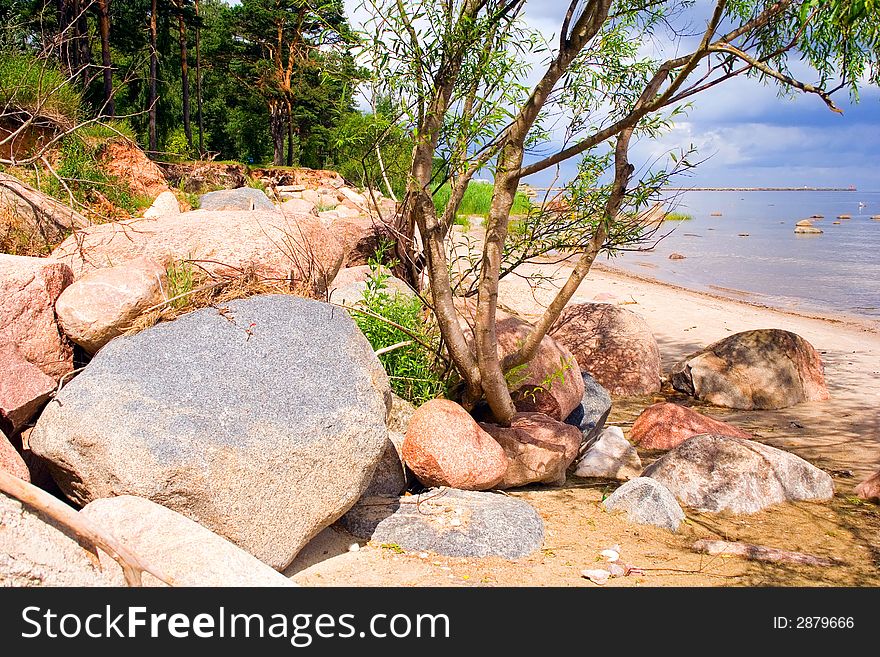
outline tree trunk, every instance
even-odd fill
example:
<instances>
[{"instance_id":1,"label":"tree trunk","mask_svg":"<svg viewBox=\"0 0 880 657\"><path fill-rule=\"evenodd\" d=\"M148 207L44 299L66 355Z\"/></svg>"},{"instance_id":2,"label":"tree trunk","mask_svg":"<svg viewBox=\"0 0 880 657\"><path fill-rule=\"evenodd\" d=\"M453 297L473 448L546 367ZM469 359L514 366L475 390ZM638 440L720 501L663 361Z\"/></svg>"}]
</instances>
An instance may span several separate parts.
<instances>
[{"instance_id":1,"label":"tree trunk","mask_svg":"<svg viewBox=\"0 0 880 657\"><path fill-rule=\"evenodd\" d=\"M108 116L115 116L115 103L113 95L113 87L112 64L110 45L109 39L110 33L109 4L110 0L98 0L98 7L99 28L101 43L102 64L103 70L103 98L104 102L103 113Z\"/></svg>"},{"instance_id":2,"label":"tree trunk","mask_svg":"<svg viewBox=\"0 0 880 657\"><path fill-rule=\"evenodd\" d=\"M287 166L292 167L294 163L294 141L296 133L292 112L289 107L288 112L288 120L287 153L286 162Z\"/></svg>"},{"instance_id":3,"label":"tree trunk","mask_svg":"<svg viewBox=\"0 0 880 657\"><path fill-rule=\"evenodd\" d=\"M151 0L150 21L149 25L150 35L149 85L149 95L148 99L149 107L149 148L151 156L155 157L158 150L157 133L157 26L157 0Z\"/></svg>"},{"instance_id":4,"label":"tree trunk","mask_svg":"<svg viewBox=\"0 0 880 657\"><path fill-rule=\"evenodd\" d=\"M499 275L501 267L504 244L507 236L510 212L514 202L520 178L510 173L521 167L524 150L519 144L509 144L500 153L496 171L492 202L486 225L486 234L480 271L476 323L474 332L477 360L481 375L483 394L497 422L508 427L517 411L511 397L498 353L496 326Z\"/></svg>"},{"instance_id":5,"label":"tree trunk","mask_svg":"<svg viewBox=\"0 0 880 657\"><path fill-rule=\"evenodd\" d=\"M273 142L273 164L276 166L283 166L285 161L284 143L287 130L287 123L283 103L276 101L270 101L269 105L270 117L270 126Z\"/></svg>"},{"instance_id":6,"label":"tree trunk","mask_svg":"<svg viewBox=\"0 0 880 657\"><path fill-rule=\"evenodd\" d=\"M88 73L83 73L91 63L91 50L88 31L88 17L85 9L89 6L83 7L81 1L77 0L76 7L76 27L75 31L76 35L76 46L78 53L77 57L78 63L78 73L83 74L84 78Z\"/></svg>"},{"instance_id":7,"label":"tree trunk","mask_svg":"<svg viewBox=\"0 0 880 657\"><path fill-rule=\"evenodd\" d=\"M204 152L204 132L202 102L202 86L201 63L200 38L200 31L201 27L200 20L200 15L199 0L195 0L196 25L195 30L196 64L196 94L197 112L198 134L198 149L201 156Z\"/></svg>"},{"instance_id":8,"label":"tree trunk","mask_svg":"<svg viewBox=\"0 0 880 657\"><path fill-rule=\"evenodd\" d=\"M58 56L62 67L70 76L74 76L78 70L78 63L77 58L78 52L75 46L75 41L70 32L72 23L75 19L75 4L78 4L78 0L57 0L58 26Z\"/></svg>"},{"instance_id":9,"label":"tree trunk","mask_svg":"<svg viewBox=\"0 0 880 657\"><path fill-rule=\"evenodd\" d=\"M184 131L188 146L192 148L193 143L190 116L190 98L187 43L186 25L182 8L181 0L177 0L176 4L178 9L179 42L181 63L182 100L183 108L183 121Z\"/></svg>"}]
</instances>

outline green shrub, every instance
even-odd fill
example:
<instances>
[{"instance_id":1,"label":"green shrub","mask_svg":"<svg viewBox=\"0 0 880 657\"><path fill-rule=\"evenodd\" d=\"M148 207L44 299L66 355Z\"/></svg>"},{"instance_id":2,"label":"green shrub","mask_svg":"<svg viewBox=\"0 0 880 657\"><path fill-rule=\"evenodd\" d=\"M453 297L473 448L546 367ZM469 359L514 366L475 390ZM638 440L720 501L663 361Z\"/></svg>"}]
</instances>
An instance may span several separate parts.
<instances>
[{"instance_id":1,"label":"green shrub","mask_svg":"<svg viewBox=\"0 0 880 657\"><path fill-rule=\"evenodd\" d=\"M165 140L164 147L165 154L169 159L182 161L191 160L198 157L197 149L188 143L183 127L175 127L168 135Z\"/></svg>"},{"instance_id":2,"label":"green shrub","mask_svg":"<svg viewBox=\"0 0 880 657\"><path fill-rule=\"evenodd\" d=\"M370 262L371 274L367 282L363 305L365 312L352 311L355 321L375 351L403 343L410 343L378 356L389 377L392 389L396 394L418 406L429 400L446 394L446 386L440 377L436 348L439 342L438 332L425 321L423 308L419 299L395 293L390 293L385 282L391 274L380 264L388 246L380 249Z\"/></svg>"},{"instance_id":3,"label":"green shrub","mask_svg":"<svg viewBox=\"0 0 880 657\"><path fill-rule=\"evenodd\" d=\"M692 216L688 214L680 213L677 212L667 213L664 219L668 221L685 221L692 220Z\"/></svg>"}]
</instances>

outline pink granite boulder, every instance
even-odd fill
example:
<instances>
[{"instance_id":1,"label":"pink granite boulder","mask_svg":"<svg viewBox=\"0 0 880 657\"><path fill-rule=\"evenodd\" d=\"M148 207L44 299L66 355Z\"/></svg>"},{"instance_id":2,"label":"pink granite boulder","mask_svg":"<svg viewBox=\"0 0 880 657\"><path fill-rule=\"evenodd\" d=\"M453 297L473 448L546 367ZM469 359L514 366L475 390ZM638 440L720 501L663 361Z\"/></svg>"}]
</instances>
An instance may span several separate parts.
<instances>
[{"instance_id":1,"label":"pink granite boulder","mask_svg":"<svg viewBox=\"0 0 880 657\"><path fill-rule=\"evenodd\" d=\"M54 305L60 294L74 280L69 266L51 259L0 254L0 345L13 345L23 359L35 366L48 376L56 379L73 369L72 347L60 331L55 316ZM0 376L7 374L0 371Z\"/></svg>"},{"instance_id":2,"label":"pink granite boulder","mask_svg":"<svg viewBox=\"0 0 880 657\"><path fill-rule=\"evenodd\" d=\"M165 300L166 275L165 268L157 263L145 258L138 258L119 266L92 270L64 290L56 302L56 312L59 324L69 338L92 355L113 338L122 334L139 315Z\"/></svg>"},{"instance_id":3,"label":"pink granite boulder","mask_svg":"<svg viewBox=\"0 0 880 657\"><path fill-rule=\"evenodd\" d=\"M4 435L0 431L0 468L6 472L25 481L30 481L30 475L28 467L22 457L15 448Z\"/></svg>"},{"instance_id":4,"label":"pink granite boulder","mask_svg":"<svg viewBox=\"0 0 880 657\"><path fill-rule=\"evenodd\" d=\"M57 386L55 380L47 375L40 369L23 358L15 346L9 344L0 344L0 429L10 435L19 431L40 410Z\"/></svg>"},{"instance_id":5,"label":"pink granite boulder","mask_svg":"<svg viewBox=\"0 0 880 657\"><path fill-rule=\"evenodd\" d=\"M559 343L571 351L581 369L591 374L611 395L620 397L649 395L660 390L661 368L659 348L653 334L644 319L632 311L608 303L586 303L569 306L564 310L550 331L550 335Z\"/></svg>"},{"instance_id":6,"label":"pink granite boulder","mask_svg":"<svg viewBox=\"0 0 880 657\"><path fill-rule=\"evenodd\" d=\"M855 490L856 495L862 499L870 501L880 502L880 470L873 475L858 485Z\"/></svg>"},{"instance_id":7,"label":"pink granite boulder","mask_svg":"<svg viewBox=\"0 0 880 657\"><path fill-rule=\"evenodd\" d=\"M701 414L689 408L672 403L662 402L648 407L639 416L633 424L630 434L630 441L645 449L656 450L666 450L673 449L686 440L695 435L708 434L722 435L746 439L752 438L750 434L736 427Z\"/></svg>"},{"instance_id":8,"label":"pink granite boulder","mask_svg":"<svg viewBox=\"0 0 880 657\"><path fill-rule=\"evenodd\" d=\"M508 459L502 447L460 406L452 401L436 399L428 402L417 409L409 423L401 451L405 462L422 484L430 487L445 486L466 490L485 490L494 488L502 481L508 468Z\"/></svg>"},{"instance_id":9,"label":"pink granite boulder","mask_svg":"<svg viewBox=\"0 0 880 657\"><path fill-rule=\"evenodd\" d=\"M545 414L525 412L517 414L508 428L482 422L480 426L500 444L508 458L509 464L503 478L497 487L503 489L512 488L533 483L560 485L565 482L566 472L576 457L582 440L582 433L578 428L555 420Z\"/></svg>"},{"instance_id":10,"label":"pink granite boulder","mask_svg":"<svg viewBox=\"0 0 880 657\"><path fill-rule=\"evenodd\" d=\"M829 395L824 378L824 368L820 355L810 343L794 333L777 329L763 329L742 332L729 336L682 360L672 369L671 380L675 389L718 406L747 410L781 409L806 401L820 401L828 399Z\"/></svg>"}]
</instances>

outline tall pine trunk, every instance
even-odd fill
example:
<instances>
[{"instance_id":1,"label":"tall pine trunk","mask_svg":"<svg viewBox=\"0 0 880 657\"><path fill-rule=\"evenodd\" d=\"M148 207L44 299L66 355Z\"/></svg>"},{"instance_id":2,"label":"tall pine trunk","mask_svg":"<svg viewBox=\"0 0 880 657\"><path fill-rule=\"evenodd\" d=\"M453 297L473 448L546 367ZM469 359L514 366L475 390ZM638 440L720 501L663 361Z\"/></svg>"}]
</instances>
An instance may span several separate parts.
<instances>
[{"instance_id":1,"label":"tall pine trunk","mask_svg":"<svg viewBox=\"0 0 880 657\"><path fill-rule=\"evenodd\" d=\"M150 23L149 22L150 38L149 85L149 149L153 157L158 152L157 132L157 20L157 0L151 0Z\"/></svg>"},{"instance_id":2,"label":"tall pine trunk","mask_svg":"<svg viewBox=\"0 0 880 657\"><path fill-rule=\"evenodd\" d=\"M196 64L196 94L197 112L198 134L198 149L201 156L204 152L204 132L202 102L202 85L201 64L200 35L201 23L200 19L199 0L195 0L196 25L195 30Z\"/></svg>"},{"instance_id":3,"label":"tall pine trunk","mask_svg":"<svg viewBox=\"0 0 880 657\"><path fill-rule=\"evenodd\" d=\"M294 123L291 103L287 102L287 150L286 165L292 167L293 165L294 139Z\"/></svg>"},{"instance_id":4,"label":"tall pine trunk","mask_svg":"<svg viewBox=\"0 0 880 657\"><path fill-rule=\"evenodd\" d=\"M287 128L286 114L284 105L281 101L275 100L269 101L270 121L270 126L273 142L273 164L276 166L283 166L285 162L285 158L284 145Z\"/></svg>"},{"instance_id":5,"label":"tall pine trunk","mask_svg":"<svg viewBox=\"0 0 880 657\"><path fill-rule=\"evenodd\" d=\"M183 121L184 131L188 146L191 150L193 144L190 115L190 95L187 42L186 25L181 0L177 0L179 36L179 41L181 64L182 99L183 109Z\"/></svg>"},{"instance_id":6,"label":"tall pine trunk","mask_svg":"<svg viewBox=\"0 0 880 657\"><path fill-rule=\"evenodd\" d=\"M83 5L82 0L77 0L75 5L76 19L76 24L75 29L78 66L78 72L82 75L84 80L87 79L88 73L86 70L91 64L91 51L88 28L88 18L86 10L89 4Z\"/></svg>"},{"instance_id":7,"label":"tall pine trunk","mask_svg":"<svg viewBox=\"0 0 880 657\"><path fill-rule=\"evenodd\" d=\"M112 63L109 39L110 31L109 6L110 0L98 0L98 18L99 30L101 41L101 47L103 74L103 94L104 106L103 113L111 117L115 115L115 104L113 93Z\"/></svg>"}]
</instances>

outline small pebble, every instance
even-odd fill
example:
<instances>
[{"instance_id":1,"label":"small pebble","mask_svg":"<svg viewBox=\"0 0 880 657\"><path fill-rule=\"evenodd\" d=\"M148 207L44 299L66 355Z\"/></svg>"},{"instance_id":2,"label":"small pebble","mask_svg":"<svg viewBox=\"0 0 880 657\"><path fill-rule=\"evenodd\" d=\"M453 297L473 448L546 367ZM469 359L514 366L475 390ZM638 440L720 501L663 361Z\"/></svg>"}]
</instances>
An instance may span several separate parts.
<instances>
[{"instance_id":1,"label":"small pebble","mask_svg":"<svg viewBox=\"0 0 880 657\"><path fill-rule=\"evenodd\" d=\"M348 550L350 552L356 552L360 551L360 545L357 543L351 543L353 544L349 545Z\"/></svg>"}]
</instances>

